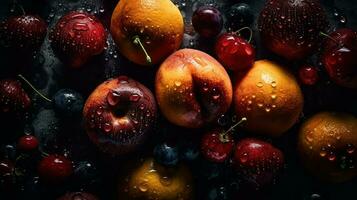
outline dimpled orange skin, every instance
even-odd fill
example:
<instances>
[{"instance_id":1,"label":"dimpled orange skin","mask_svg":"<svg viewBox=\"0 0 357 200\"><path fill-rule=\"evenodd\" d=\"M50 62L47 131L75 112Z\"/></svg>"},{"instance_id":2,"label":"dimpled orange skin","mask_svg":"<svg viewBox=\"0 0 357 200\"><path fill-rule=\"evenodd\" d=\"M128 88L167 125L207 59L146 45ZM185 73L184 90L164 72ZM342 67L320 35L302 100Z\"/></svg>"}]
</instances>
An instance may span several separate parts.
<instances>
[{"instance_id":1,"label":"dimpled orange skin","mask_svg":"<svg viewBox=\"0 0 357 200\"><path fill-rule=\"evenodd\" d=\"M152 60L152 64L157 64L163 61L168 56L180 47L183 38L184 28L184 24L182 16L178 8L169 0L120 0L113 13L111 21L111 33L115 42L119 48L119 51L126 57L133 62L142 65L151 65L146 61L144 52L135 44L133 44L133 36L139 36L143 45L147 51Z\"/></svg>"},{"instance_id":2,"label":"dimpled orange skin","mask_svg":"<svg viewBox=\"0 0 357 200\"><path fill-rule=\"evenodd\" d=\"M124 181L120 180L118 192L120 197L119 199L128 200L147 200L151 199L168 200L189 200L193 199L192 176L188 168L184 165L180 164L179 166L172 168L167 168L156 163L152 158L147 158L138 168L134 168L129 174L128 178Z\"/></svg>"},{"instance_id":3,"label":"dimpled orange skin","mask_svg":"<svg viewBox=\"0 0 357 200\"><path fill-rule=\"evenodd\" d=\"M162 113L171 123L188 128L199 128L206 124L215 120L229 109L232 101L232 87L230 78L222 65L217 62L213 57L201 51L190 49L183 49L174 53L164 61L157 72L155 85L156 89L156 98Z\"/></svg>"},{"instance_id":4,"label":"dimpled orange skin","mask_svg":"<svg viewBox=\"0 0 357 200\"><path fill-rule=\"evenodd\" d=\"M280 136L296 123L303 108L303 96L300 88L294 76L285 69L277 64L267 60L261 60L256 62L253 66L246 74L239 77L235 85L234 94L234 101L236 114L240 117L246 117L247 120L243 126L249 131L270 136Z\"/></svg>"},{"instance_id":5,"label":"dimpled orange skin","mask_svg":"<svg viewBox=\"0 0 357 200\"><path fill-rule=\"evenodd\" d=\"M343 113L322 112L313 116L303 124L300 130L298 138L298 149L301 161L308 171L313 175L324 181L333 182L343 182L351 179L357 175L357 167L355 166L357 161L357 152L355 148L357 147L357 118L351 115ZM343 162L346 164L343 170ZM342 160L345 156L345 161Z\"/></svg>"}]
</instances>

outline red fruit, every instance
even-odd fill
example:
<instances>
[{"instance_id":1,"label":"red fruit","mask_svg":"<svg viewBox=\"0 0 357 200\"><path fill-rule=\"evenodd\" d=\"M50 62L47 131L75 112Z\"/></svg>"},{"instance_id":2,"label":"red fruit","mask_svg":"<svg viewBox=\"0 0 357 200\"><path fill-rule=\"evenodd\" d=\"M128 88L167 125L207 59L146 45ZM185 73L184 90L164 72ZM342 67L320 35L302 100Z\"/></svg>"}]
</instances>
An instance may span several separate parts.
<instances>
[{"instance_id":1,"label":"red fruit","mask_svg":"<svg viewBox=\"0 0 357 200\"><path fill-rule=\"evenodd\" d=\"M29 135L24 135L26 136L22 136L18 141L17 148L25 152L29 152L33 151L37 149L39 145L39 141L38 140L35 136Z\"/></svg>"},{"instance_id":2,"label":"red fruit","mask_svg":"<svg viewBox=\"0 0 357 200\"><path fill-rule=\"evenodd\" d=\"M20 81L12 79L3 79L5 80L0 80L0 112L5 113L13 113L17 115L23 114L24 111L28 110L31 104L31 100L28 95L24 90Z\"/></svg>"},{"instance_id":3,"label":"red fruit","mask_svg":"<svg viewBox=\"0 0 357 200\"><path fill-rule=\"evenodd\" d=\"M234 71L240 71L245 70L249 68L253 65L255 58L255 50L250 43L241 37L240 37L234 33L225 33L220 36L217 41L215 47L215 51L217 56L219 60L225 67Z\"/></svg>"},{"instance_id":4,"label":"red fruit","mask_svg":"<svg viewBox=\"0 0 357 200\"><path fill-rule=\"evenodd\" d=\"M41 160L38 166L38 172L41 179L48 183L57 184L57 183L61 183L71 176L73 172L73 167L71 161L66 158L66 157L59 155L48 155Z\"/></svg>"},{"instance_id":5,"label":"red fruit","mask_svg":"<svg viewBox=\"0 0 357 200\"><path fill-rule=\"evenodd\" d=\"M220 163L226 161L230 155L233 149L234 145L234 141L231 136L230 134L222 134L225 132L222 130L215 130L213 131L208 133L203 136L201 143L201 151L204 157L209 160L213 162L217 162Z\"/></svg>"},{"instance_id":6,"label":"red fruit","mask_svg":"<svg viewBox=\"0 0 357 200\"><path fill-rule=\"evenodd\" d=\"M106 45L106 41L107 35L105 30L103 26L99 20L94 16L88 13L79 11L75 11L69 13L64 16L58 21L56 25L50 33L51 46L58 57L64 62L72 67L77 68L81 66L87 62L90 58L94 56L102 53Z\"/></svg>"},{"instance_id":7,"label":"red fruit","mask_svg":"<svg viewBox=\"0 0 357 200\"><path fill-rule=\"evenodd\" d=\"M36 50L40 48L40 47L43 42L47 32L47 25L43 19L38 16L28 15L23 15L19 16L15 16L11 17L0 23L0 36L1 46L17 52L15 53L31 53Z\"/></svg>"},{"instance_id":8,"label":"red fruit","mask_svg":"<svg viewBox=\"0 0 357 200\"><path fill-rule=\"evenodd\" d=\"M324 65L330 77L334 81L339 85L350 88L357 88L357 35L356 31L350 29L344 28L345 29L340 29L332 33L327 40L322 58L322 62Z\"/></svg>"},{"instance_id":9,"label":"red fruit","mask_svg":"<svg viewBox=\"0 0 357 200\"><path fill-rule=\"evenodd\" d=\"M233 163L236 169L242 176L245 179L250 183L258 187L273 183L272 182L278 176L278 172L283 168L284 162L284 157L281 151L270 144L266 142L256 139L244 139L239 142L236 147L233 158Z\"/></svg>"},{"instance_id":10,"label":"red fruit","mask_svg":"<svg viewBox=\"0 0 357 200\"><path fill-rule=\"evenodd\" d=\"M301 82L306 85L313 85L317 82L319 77L318 74L317 68L312 66L307 65L303 65L305 66L300 67L299 72L299 77Z\"/></svg>"},{"instance_id":11,"label":"red fruit","mask_svg":"<svg viewBox=\"0 0 357 200\"><path fill-rule=\"evenodd\" d=\"M271 51L290 60L298 60L306 57L312 54L317 48L320 40L319 33L325 31L328 26L327 18L322 6L317 0L268 0L259 17L258 24L263 44Z\"/></svg>"},{"instance_id":12,"label":"red fruit","mask_svg":"<svg viewBox=\"0 0 357 200\"><path fill-rule=\"evenodd\" d=\"M202 6L195 10L195 11L192 16L192 24L194 28L200 35L201 36L207 38L211 38L217 36L221 31L223 27L223 18L219 10L211 6Z\"/></svg>"}]
</instances>

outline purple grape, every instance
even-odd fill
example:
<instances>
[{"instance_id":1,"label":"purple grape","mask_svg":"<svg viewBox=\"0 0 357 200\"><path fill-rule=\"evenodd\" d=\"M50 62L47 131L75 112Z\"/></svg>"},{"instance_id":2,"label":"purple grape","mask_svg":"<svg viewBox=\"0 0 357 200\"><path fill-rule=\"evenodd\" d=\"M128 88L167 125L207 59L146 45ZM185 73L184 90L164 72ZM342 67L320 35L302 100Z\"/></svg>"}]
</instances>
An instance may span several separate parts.
<instances>
[{"instance_id":1,"label":"purple grape","mask_svg":"<svg viewBox=\"0 0 357 200\"><path fill-rule=\"evenodd\" d=\"M194 28L200 35L201 36L207 38L211 38L217 36L221 31L223 27L223 19L221 14L220 11L213 7L209 6L202 6L197 9L193 14L192 19L192 23Z\"/></svg>"}]
</instances>

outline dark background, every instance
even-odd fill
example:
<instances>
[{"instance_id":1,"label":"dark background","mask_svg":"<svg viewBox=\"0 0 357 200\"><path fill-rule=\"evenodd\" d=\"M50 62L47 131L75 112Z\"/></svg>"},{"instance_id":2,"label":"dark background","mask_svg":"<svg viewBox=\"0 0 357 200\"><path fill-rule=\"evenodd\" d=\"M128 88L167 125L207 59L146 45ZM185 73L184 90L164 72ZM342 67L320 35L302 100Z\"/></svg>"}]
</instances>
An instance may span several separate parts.
<instances>
[{"instance_id":1,"label":"dark background","mask_svg":"<svg viewBox=\"0 0 357 200\"><path fill-rule=\"evenodd\" d=\"M193 146L199 142L196 134L205 130L188 130L173 126L160 117L156 130L158 134L140 151L126 157L116 158L101 154L88 140L80 125L80 118L76 121L58 117L50 105L40 99L35 93L30 94L34 101L34 107L29 116L24 122L15 122L1 119L1 145L3 154L9 154L14 157L20 156L9 145L13 145L17 138L25 132L33 133L41 139L41 149L46 152L68 154L77 168L82 163L90 162L94 167L83 175L74 176L66 184L55 187L41 184L37 181L34 167L37 159L21 163L27 171L11 194L0 193L0 199L54 199L67 191L85 190L94 193L102 199L115 199L117 180L121 178L117 174L124 168L130 168L132 160L137 160L151 154L153 145L163 140L168 140L180 144L191 141ZM60 88L71 88L81 92L84 98L102 81L120 74L125 74L141 82L153 90L155 69L144 69L131 63L118 54L113 42L109 37L108 47L103 54L95 58L84 70L69 72L54 55L47 38L40 50L21 72L38 88L46 95L50 97ZM328 184L320 182L304 171L297 157L296 150L296 141L297 125L283 137L272 141L268 138L265 138L284 151L287 162L286 167L279 182L275 185L262 192L249 191L241 197L231 196L227 199L276 199L307 200L311 199L348 200L357 200L357 180L341 184ZM98 16L107 26L115 2L110 0L18 0L24 7L27 13L37 14L46 19L50 28L64 14L71 10L84 10ZM349 112L357 115L357 99L354 92L338 87L329 81L321 69L322 80L315 87L303 87L305 98L305 106L303 115L300 122L312 114L322 110L335 110ZM226 164L216 165L208 162L199 157L196 161L188 163L195 175L196 183L197 199L207 199L207 195L216 187L229 185L230 188L239 187L239 180L235 180ZM183 46L201 49L209 52L213 41L203 41L194 34L189 23L192 10L203 4L215 4L224 14L233 3L246 2L253 8L256 18L265 1L261 0L239 1L219 0L215 1L205 0L174 0L183 12L187 26L187 32ZM357 0L321 0L329 16L332 30L338 27L345 27L357 28ZM16 68L18 61L22 59L15 56L9 56L4 52L0 52L0 58L1 78L9 77L8 69ZM2 18L19 12L18 8L12 9L12 0L0 0L0 13ZM255 42L258 52L257 58L266 58L281 61L278 57L268 54L259 44L259 36L255 34ZM308 62L321 67L314 55ZM230 113L226 116L229 122L221 126L229 127L232 122ZM294 72L299 63L289 63ZM246 137L245 132L238 137ZM257 32L255 23L253 29ZM347 20L345 24L343 19Z\"/></svg>"}]
</instances>

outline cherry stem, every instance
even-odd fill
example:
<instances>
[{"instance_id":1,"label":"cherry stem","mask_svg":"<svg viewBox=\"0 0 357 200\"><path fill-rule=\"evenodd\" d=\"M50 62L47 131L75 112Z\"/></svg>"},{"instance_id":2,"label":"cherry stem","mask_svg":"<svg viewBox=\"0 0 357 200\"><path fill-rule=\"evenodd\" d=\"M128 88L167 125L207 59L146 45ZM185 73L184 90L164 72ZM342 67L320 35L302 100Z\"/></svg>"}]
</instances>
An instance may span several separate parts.
<instances>
[{"instance_id":1,"label":"cherry stem","mask_svg":"<svg viewBox=\"0 0 357 200\"><path fill-rule=\"evenodd\" d=\"M19 74L18 77L19 77L25 82L39 95L44 99L47 101L52 103L52 100L48 98L45 96L34 87L23 75Z\"/></svg>"},{"instance_id":2,"label":"cherry stem","mask_svg":"<svg viewBox=\"0 0 357 200\"><path fill-rule=\"evenodd\" d=\"M337 44L338 44L340 43L329 35L323 32L320 32L320 35L328 38L335 42Z\"/></svg>"},{"instance_id":3,"label":"cherry stem","mask_svg":"<svg viewBox=\"0 0 357 200\"><path fill-rule=\"evenodd\" d=\"M247 121L247 118L245 117L244 116L241 120L234 125L232 126L226 131L220 134L220 141L225 142L229 142L229 138L228 140L227 136L230 132L231 133L232 130L244 122Z\"/></svg>"},{"instance_id":4,"label":"cherry stem","mask_svg":"<svg viewBox=\"0 0 357 200\"><path fill-rule=\"evenodd\" d=\"M141 48L144 53L145 54L147 63L151 64L152 61L151 58L147 52L140 39L139 36L134 36L133 39L133 43L137 45Z\"/></svg>"},{"instance_id":5,"label":"cherry stem","mask_svg":"<svg viewBox=\"0 0 357 200\"><path fill-rule=\"evenodd\" d=\"M251 42L253 35L253 30L249 27L244 27L234 32L233 33L237 35L241 35L240 34L241 31L246 29L250 31L250 36L248 42L249 44Z\"/></svg>"},{"instance_id":6,"label":"cherry stem","mask_svg":"<svg viewBox=\"0 0 357 200\"><path fill-rule=\"evenodd\" d=\"M17 0L13 0L13 5L18 7L21 11L23 14L24 15L26 15L26 13L22 5L18 3L18 1Z\"/></svg>"}]
</instances>

